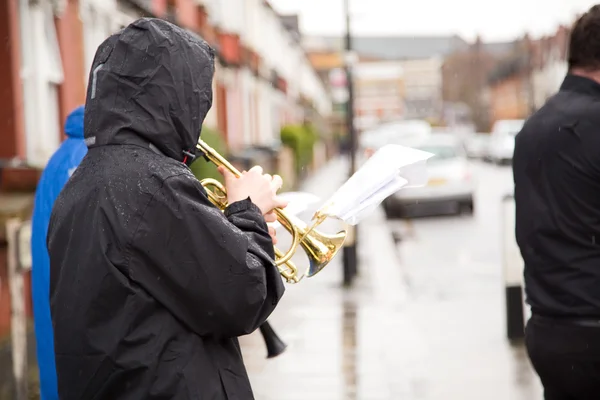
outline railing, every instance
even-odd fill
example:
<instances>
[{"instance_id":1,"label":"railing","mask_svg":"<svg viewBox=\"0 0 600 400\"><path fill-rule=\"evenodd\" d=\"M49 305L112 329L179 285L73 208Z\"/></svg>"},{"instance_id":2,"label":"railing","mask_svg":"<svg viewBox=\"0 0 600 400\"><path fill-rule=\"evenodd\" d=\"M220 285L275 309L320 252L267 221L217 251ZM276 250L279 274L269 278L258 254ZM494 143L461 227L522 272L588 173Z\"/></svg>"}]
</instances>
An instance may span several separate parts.
<instances>
[{"instance_id":1,"label":"railing","mask_svg":"<svg viewBox=\"0 0 600 400\"><path fill-rule=\"evenodd\" d=\"M6 221L6 236L8 244L8 285L10 294L11 310L12 363L15 389L15 400L28 400L27 334L27 325L25 279L25 274L32 268L31 245L31 221L13 218Z\"/></svg>"}]
</instances>

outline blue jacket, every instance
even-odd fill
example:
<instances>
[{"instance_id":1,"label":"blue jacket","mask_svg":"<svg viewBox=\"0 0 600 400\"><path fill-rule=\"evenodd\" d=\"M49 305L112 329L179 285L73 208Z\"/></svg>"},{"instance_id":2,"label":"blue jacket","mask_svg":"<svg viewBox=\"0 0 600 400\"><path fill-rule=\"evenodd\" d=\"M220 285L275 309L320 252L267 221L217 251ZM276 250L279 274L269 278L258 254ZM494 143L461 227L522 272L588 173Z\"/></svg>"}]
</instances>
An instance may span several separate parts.
<instances>
[{"instance_id":1,"label":"blue jacket","mask_svg":"<svg viewBox=\"0 0 600 400\"><path fill-rule=\"evenodd\" d=\"M53 155L42 173L36 192L32 221L32 292L34 315L34 324L37 346L37 356L39 368L41 400L58 400L52 325L49 300L49 284L50 280L49 259L46 242L49 220L54 202L70 176L81 161L87 152L83 131L84 107L80 106L73 111L66 120L65 131L67 138Z\"/></svg>"}]
</instances>

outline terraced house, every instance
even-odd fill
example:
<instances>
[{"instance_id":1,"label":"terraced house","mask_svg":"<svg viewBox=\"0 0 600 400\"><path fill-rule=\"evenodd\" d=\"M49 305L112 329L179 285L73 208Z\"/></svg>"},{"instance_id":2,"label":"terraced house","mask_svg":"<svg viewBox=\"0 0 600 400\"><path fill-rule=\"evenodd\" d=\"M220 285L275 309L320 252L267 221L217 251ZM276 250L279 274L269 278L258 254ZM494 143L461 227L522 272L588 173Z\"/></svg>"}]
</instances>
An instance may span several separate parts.
<instances>
[{"instance_id":1,"label":"terraced house","mask_svg":"<svg viewBox=\"0 0 600 400\"><path fill-rule=\"evenodd\" d=\"M258 163L274 162L267 169L285 169L292 154L281 147L280 133L283 126L310 122L321 133L327 133L326 121L331 111L331 103L328 91L312 67L302 47L297 18L279 16L266 0L13 0L0 2L0 37L5 45L0 47L0 197L0 295L0 344L9 331L9 307L5 260L6 256L3 218L17 214L27 215L31 210L33 195L40 171L63 139L63 123L71 110L84 102L89 71L97 46L107 37L141 16L152 16L167 19L204 38L214 47L218 56L214 86L213 106L204 126L223 140L230 157Z\"/></svg>"}]
</instances>

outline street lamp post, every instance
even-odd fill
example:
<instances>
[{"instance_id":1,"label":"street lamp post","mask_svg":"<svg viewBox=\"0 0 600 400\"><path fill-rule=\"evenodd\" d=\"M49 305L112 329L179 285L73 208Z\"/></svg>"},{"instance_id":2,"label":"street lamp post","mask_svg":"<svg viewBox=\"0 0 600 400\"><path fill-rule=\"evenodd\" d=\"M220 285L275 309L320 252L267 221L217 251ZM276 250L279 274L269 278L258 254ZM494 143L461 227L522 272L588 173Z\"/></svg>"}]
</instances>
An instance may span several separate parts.
<instances>
[{"instance_id":1,"label":"street lamp post","mask_svg":"<svg viewBox=\"0 0 600 400\"><path fill-rule=\"evenodd\" d=\"M352 176L356 170L357 135L354 125L354 99L352 69L352 65L354 61L352 58L352 41L350 25L350 17L349 0L344 0L344 8L346 24L345 43L345 55L344 59L347 90L347 106L346 119L347 130L350 141L349 151L350 153L350 165L349 176ZM350 286L358 272L357 241L357 226L350 226L348 234L343 251L343 278L345 286Z\"/></svg>"}]
</instances>

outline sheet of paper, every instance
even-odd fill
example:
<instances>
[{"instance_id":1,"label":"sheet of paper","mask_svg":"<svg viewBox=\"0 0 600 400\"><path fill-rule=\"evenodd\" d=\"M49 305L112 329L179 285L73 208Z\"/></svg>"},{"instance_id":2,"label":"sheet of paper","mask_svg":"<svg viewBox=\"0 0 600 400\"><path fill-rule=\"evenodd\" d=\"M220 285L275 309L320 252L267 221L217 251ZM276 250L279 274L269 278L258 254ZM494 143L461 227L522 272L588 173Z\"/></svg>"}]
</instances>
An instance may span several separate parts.
<instances>
[{"instance_id":1,"label":"sheet of paper","mask_svg":"<svg viewBox=\"0 0 600 400\"><path fill-rule=\"evenodd\" d=\"M288 206L284 209L285 213L289 215L296 216L301 213L307 210L311 206L321 201L321 198L313 194L306 192L284 192L279 194L279 197L288 201ZM269 224L277 229L281 228L281 224L277 221L276 222Z\"/></svg>"},{"instance_id":2,"label":"sheet of paper","mask_svg":"<svg viewBox=\"0 0 600 400\"><path fill-rule=\"evenodd\" d=\"M359 204L354 208L349 210L344 214L339 217L349 224L354 225L377 208L386 198L407 185L408 181L398 175L396 178L378 190Z\"/></svg>"},{"instance_id":3,"label":"sheet of paper","mask_svg":"<svg viewBox=\"0 0 600 400\"><path fill-rule=\"evenodd\" d=\"M349 180L344 183L319 211L326 216L338 218L349 224L354 225L370 213L386 198L397 191L405 187L415 187L424 186L427 181L426 161L435 154L395 144L390 144L380 148Z\"/></svg>"}]
</instances>

